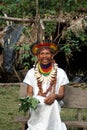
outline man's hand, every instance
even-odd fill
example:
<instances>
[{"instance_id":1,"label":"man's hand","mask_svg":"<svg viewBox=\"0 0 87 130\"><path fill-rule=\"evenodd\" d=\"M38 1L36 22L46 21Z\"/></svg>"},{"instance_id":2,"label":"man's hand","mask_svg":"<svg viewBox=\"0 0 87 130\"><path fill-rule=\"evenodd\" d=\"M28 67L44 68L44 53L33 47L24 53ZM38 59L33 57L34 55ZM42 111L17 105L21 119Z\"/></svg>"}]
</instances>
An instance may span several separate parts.
<instances>
[{"instance_id":1,"label":"man's hand","mask_svg":"<svg viewBox=\"0 0 87 130\"><path fill-rule=\"evenodd\" d=\"M49 105L50 105L54 102L56 98L56 94L52 94L48 96L47 96L44 101L44 103L48 104Z\"/></svg>"}]
</instances>

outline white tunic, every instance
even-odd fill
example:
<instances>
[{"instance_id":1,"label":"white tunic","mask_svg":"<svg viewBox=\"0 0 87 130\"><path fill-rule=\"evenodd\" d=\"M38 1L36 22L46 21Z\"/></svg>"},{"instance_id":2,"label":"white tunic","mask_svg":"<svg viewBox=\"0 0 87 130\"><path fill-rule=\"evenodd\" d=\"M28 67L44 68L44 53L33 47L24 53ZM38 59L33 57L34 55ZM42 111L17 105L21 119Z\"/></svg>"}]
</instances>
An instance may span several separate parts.
<instances>
[{"instance_id":1,"label":"white tunic","mask_svg":"<svg viewBox=\"0 0 87 130\"><path fill-rule=\"evenodd\" d=\"M34 68L31 69L27 72L27 73L23 82L33 87L34 93L34 97L38 98L40 100L40 104L39 102L37 109L34 111L35 110L31 110L31 116L29 120L28 121L28 129L26 130L67 130L67 129L64 123L62 121L61 123L60 112L61 107L59 102L55 100L53 104L52 105L48 105L44 103L44 97L36 95L38 94L37 80L36 80ZM57 76L56 87L55 92L57 95L60 87L60 86L65 85L69 83L69 81L66 74L64 70L60 68L58 68L57 71ZM43 91L47 91L46 90L49 86L50 83L49 82L44 82L43 85L42 83Z\"/></svg>"}]
</instances>

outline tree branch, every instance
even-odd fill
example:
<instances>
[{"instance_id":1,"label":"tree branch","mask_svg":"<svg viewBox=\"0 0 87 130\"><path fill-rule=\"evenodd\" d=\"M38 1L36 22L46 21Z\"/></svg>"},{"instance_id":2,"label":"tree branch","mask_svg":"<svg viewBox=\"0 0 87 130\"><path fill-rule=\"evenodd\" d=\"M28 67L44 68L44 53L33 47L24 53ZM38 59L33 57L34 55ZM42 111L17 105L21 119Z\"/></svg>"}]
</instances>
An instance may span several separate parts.
<instances>
[{"instance_id":1,"label":"tree branch","mask_svg":"<svg viewBox=\"0 0 87 130\"><path fill-rule=\"evenodd\" d=\"M34 23L36 21L34 20L31 18L32 19L24 18L20 18L8 17L0 16L0 19L5 20L12 21L25 22Z\"/></svg>"},{"instance_id":2,"label":"tree branch","mask_svg":"<svg viewBox=\"0 0 87 130\"><path fill-rule=\"evenodd\" d=\"M35 23L36 21L36 19L32 18L20 18L8 17L0 16L0 19L10 21L15 21L22 22L26 23L24 22L29 23ZM51 17L47 18L40 19L40 21L45 22L54 22L52 21L57 22L61 22L65 23L68 19L68 16L66 16L66 18L57 17L55 18L49 18ZM83 16L85 17L83 18L87 20L87 16Z\"/></svg>"}]
</instances>

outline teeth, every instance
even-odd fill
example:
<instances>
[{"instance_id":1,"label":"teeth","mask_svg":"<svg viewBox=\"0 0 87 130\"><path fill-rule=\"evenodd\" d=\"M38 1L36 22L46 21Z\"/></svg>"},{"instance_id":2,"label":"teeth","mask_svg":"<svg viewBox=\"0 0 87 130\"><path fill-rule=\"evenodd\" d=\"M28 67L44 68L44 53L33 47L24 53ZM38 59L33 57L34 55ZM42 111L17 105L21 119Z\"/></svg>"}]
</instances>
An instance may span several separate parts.
<instances>
[{"instance_id":1,"label":"teeth","mask_svg":"<svg viewBox=\"0 0 87 130\"><path fill-rule=\"evenodd\" d=\"M50 74L47 76L46 77L40 74L38 68L38 64L35 69L35 74L39 81L42 82L51 82L51 80L55 77L57 69L57 65L55 63L53 67L53 68Z\"/></svg>"},{"instance_id":2,"label":"teeth","mask_svg":"<svg viewBox=\"0 0 87 130\"><path fill-rule=\"evenodd\" d=\"M53 80L52 79L52 77L49 77L49 81Z\"/></svg>"}]
</instances>

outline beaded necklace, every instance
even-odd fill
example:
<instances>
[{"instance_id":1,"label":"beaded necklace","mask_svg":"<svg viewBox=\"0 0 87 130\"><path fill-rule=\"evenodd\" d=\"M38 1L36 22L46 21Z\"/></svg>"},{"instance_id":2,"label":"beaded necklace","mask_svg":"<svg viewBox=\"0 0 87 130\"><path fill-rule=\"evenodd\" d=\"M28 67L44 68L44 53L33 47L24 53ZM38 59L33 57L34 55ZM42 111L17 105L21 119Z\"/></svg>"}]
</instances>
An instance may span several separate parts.
<instances>
[{"instance_id":1,"label":"beaded necklace","mask_svg":"<svg viewBox=\"0 0 87 130\"><path fill-rule=\"evenodd\" d=\"M57 64L50 64L50 66L46 68L43 69L39 63L38 62L35 68L35 75L37 79L37 83L39 90L38 95L45 96L49 93L47 92L54 93L55 91L56 82L57 70ZM43 92L42 83L44 82L50 82L50 84L48 88L48 90L47 88L45 92ZM46 72L47 70L47 74L46 76ZM44 71L45 69L45 73Z\"/></svg>"},{"instance_id":2,"label":"beaded necklace","mask_svg":"<svg viewBox=\"0 0 87 130\"><path fill-rule=\"evenodd\" d=\"M48 64L48 66L40 64L38 64L38 69L42 75L47 76L49 75L52 70L52 64Z\"/></svg>"}]
</instances>

